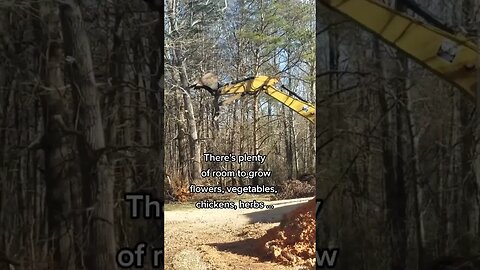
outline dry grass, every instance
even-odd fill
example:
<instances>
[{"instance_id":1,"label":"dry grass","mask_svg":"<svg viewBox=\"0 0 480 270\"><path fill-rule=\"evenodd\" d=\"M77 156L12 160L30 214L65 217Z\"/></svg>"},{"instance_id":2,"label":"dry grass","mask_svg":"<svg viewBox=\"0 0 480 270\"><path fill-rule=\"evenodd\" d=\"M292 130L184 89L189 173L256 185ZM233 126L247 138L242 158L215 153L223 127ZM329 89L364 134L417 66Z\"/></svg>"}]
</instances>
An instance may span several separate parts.
<instances>
[{"instance_id":1,"label":"dry grass","mask_svg":"<svg viewBox=\"0 0 480 270\"><path fill-rule=\"evenodd\" d=\"M279 191L277 195L277 199L288 199L301 198L315 196L316 192L315 186L314 186L309 183L304 181L294 180L290 180L283 182L279 187Z\"/></svg>"}]
</instances>

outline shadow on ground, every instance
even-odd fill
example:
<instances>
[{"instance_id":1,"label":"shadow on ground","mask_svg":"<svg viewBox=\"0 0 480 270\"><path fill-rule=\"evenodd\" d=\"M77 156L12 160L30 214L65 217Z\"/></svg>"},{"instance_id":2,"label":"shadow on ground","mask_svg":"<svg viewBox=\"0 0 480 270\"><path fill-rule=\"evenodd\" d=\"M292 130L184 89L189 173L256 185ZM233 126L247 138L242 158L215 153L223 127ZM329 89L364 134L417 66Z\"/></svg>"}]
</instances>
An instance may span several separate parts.
<instances>
[{"instance_id":1,"label":"shadow on ground","mask_svg":"<svg viewBox=\"0 0 480 270\"><path fill-rule=\"evenodd\" d=\"M209 245L215 248L220 251L227 252L240 255L259 258L261 260L266 260L267 258L259 256L263 254L258 247L258 239L244 239L246 240L241 240L233 242L227 243L213 243Z\"/></svg>"}]
</instances>

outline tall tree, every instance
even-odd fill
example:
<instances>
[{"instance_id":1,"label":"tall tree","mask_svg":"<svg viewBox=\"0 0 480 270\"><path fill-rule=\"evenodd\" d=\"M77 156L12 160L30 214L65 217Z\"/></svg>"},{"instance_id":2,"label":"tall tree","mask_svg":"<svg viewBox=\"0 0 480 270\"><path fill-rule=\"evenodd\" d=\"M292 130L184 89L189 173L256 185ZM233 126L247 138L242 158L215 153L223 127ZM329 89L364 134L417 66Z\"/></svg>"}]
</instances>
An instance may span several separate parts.
<instances>
[{"instance_id":1,"label":"tall tree","mask_svg":"<svg viewBox=\"0 0 480 270\"><path fill-rule=\"evenodd\" d=\"M88 183L84 187L87 198L87 204L92 207L92 211L87 212L88 218L89 242L88 267L95 270L106 269L116 269L115 255L116 249L116 244L114 222L114 181L112 168L107 154L100 102L100 98L95 79L90 46L80 7L76 1L63 1L59 6L65 50L68 62L67 66L68 74L75 100L75 106L78 110L78 142L84 183Z\"/></svg>"}]
</instances>

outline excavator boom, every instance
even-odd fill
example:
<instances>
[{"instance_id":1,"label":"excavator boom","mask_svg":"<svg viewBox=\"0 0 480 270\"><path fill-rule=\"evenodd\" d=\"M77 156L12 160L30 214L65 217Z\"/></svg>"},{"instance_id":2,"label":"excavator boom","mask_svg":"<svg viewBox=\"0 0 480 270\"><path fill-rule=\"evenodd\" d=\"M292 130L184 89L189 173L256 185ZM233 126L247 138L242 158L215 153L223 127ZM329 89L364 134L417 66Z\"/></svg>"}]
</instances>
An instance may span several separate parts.
<instances>
[{"instance_id":1,"label":"excavator boom","mask_svg":"<svg viewBox=\"0 0 480 270\"><path fill-rule=\"evenodd\" d=\"M476 63L479 51L476 45L464 36L451 34L443 28L425 24L420 21L405 15L391 8L373 0L320 0L324 5L350 18L389 44L405 53L425 67L459 88L469 97L474 100L476 91Z\"/></svg>"},{"instance_id":2,"label":"excavator boom","mask_svg":"<svg viewBox=\"0 0 480 270\"><path fill-rule=\"evenodd\" d=\"M219 89L219 95L233 95L254 94L262 91L302 116L313 123L315 123L315 118L316 110L314 105L304 100L292 93L286 93L276 88L278 82L277 78L265 76L259 76L251 78L239 82L225 85Z\"/></svg>"},{"instance_id":3,"label":"excavator boom","mask_svg":"<svg viewBox=\"0 0 480 270\"><path fill-rule=\"evenodd\" d=\"M410 9L425 18L431 25L426 24L374 0L320 0L323 4L331 9L348 17L392 46L405 53L420 64L457 87L472 100L475 100L477 83L476 64L479 54L479 48L466 37L460 34L454 34L444 25L431 16L428 12L422 10L411 0L400 0ZM275 99L315 124L316 109L314 105L282 86L288 93L277 89L278 79L273 77L263 76L257 76L244 79L240 81L222 85L214 89L203 84L194 84L199 88L205 88L217 97L221 95L234 95L230 100L245 94L252 94L263 92Z\"/></svg>"}]
</instances>

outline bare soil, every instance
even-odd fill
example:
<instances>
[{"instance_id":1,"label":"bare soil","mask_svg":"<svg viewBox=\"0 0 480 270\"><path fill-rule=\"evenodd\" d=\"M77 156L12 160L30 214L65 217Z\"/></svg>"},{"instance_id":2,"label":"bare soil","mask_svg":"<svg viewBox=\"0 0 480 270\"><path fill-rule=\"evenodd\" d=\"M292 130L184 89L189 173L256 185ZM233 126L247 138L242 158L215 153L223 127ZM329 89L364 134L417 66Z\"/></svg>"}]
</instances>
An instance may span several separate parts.
<instances>
[{"instance_id":1,"label":"bare soil","mask_svg":"<svg viewBox=\"0 0 480 270\"><path fill-rule=\"evenodd\" d=\"M275 205L274 209L247 209L232 210L228 209L197 209L192 206L167 207L165 213L165 269L179 270L196 269L204 270L217 269L227 270L232 269L239 270L248 269L283 270L306 269L301 267L289 267L265 260L261 254L254 248L255 240L265 235L267 230L279 225L284 215L304 204L312 198L304 198L265 202L266 204Z\"/></svg>"}]
</instances>

